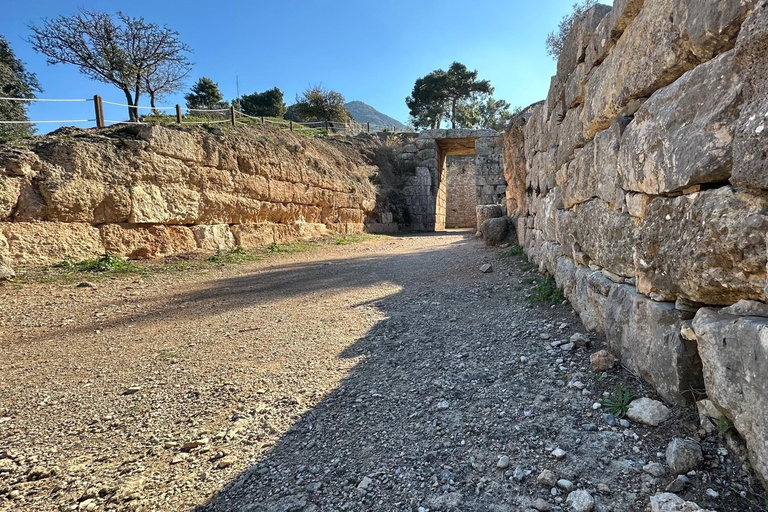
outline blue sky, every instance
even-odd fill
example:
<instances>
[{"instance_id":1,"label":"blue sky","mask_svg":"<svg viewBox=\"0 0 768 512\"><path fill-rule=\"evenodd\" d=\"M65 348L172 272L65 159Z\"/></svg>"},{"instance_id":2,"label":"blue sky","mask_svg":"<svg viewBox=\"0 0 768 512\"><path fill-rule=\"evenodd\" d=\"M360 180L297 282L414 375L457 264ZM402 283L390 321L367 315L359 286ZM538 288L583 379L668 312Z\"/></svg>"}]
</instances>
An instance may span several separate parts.
<instances>
[{"instance_id":1,"label":"blue sky","mask_svg":"<svg viewBox=\"0 0 768 512\"><path fill-rule=\"evenodd\" d=\"M124 102L123 94L113 86L92 81L69 65L47 65L44 57L34 52L25 40L29 35L27 25L61 14L72 14L79 7L111 13L120 10L175 29L193 50L194 67L188 86L202 75L216 80L226 99L236 98L236 79L238 75L241 95L277 86L283 91L288 104L309 85L319 84L341 92L348 101L360 100L405 123L409 114L404 102L417 78L457 60L478 71L480 79L489 79L496 90L494 96L521 107L544 98L556 63L546 54L544 40L562 16L568 13L573 0L476 0L472 2L452 0L401 0L379 1L348 0L314 1L286 0L237 2L188 0L184 2L136 0L124 3L111 1L10 0L0 20L0 33L6 37L15 52L38 77L44 89L41 98L88 98L98 93L106 100ZM77 119L93 117L91 103L57 104L40 102L30 108L30 119ZM124 119L127 113L119 107L108 107L104 115L109 119ZM165 105L183 104L183 93L164 100ZM40 125L41 132L55 127Z\"/></svg>"}]
</instances>

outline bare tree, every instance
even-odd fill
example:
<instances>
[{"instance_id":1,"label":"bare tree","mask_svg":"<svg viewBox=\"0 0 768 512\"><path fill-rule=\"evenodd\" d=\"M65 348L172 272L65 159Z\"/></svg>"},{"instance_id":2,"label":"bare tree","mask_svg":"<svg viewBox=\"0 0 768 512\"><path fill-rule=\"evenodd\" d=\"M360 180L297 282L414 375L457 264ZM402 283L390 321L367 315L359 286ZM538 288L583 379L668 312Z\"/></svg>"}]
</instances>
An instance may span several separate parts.
<instances>
[{"instance_id":1,"label":"bare tree","mask_svg":"<svg viewBox=\"0 0 768 512\"><path fill-rule=\"evenodd\" d=\"M185 63L171 62L163 62L154 69L147 72L144 78L144 86L150 98L150 105L154 114L158 114L156 108L156 101L181 90L183 88L185 80L190 73L191 67Z\"/></svg>"},{"instance_id":2,"label":"bare tree","mask_svg":"<svg viewBox=\"0 0 768 512\"><path fill-rule=\"evenodd\" d=\"M32 35L29 41L35 50L45 55L49 64L67 63L78 66L81 72L90 78L114 85L123 91L129 108L129 116L132 121L138 120L138 106L141 93L146 90L147 76L156 72L161 66L172 65L187 69L191 64L185 54L192 50L178 39L178 33L167 27L147 22L142 18L133 18L119 11L114 19L109 14L83 10L70 16L59 16L53 19L44 19L41 27L31 25Z\"/></svg>"}]
</instances>

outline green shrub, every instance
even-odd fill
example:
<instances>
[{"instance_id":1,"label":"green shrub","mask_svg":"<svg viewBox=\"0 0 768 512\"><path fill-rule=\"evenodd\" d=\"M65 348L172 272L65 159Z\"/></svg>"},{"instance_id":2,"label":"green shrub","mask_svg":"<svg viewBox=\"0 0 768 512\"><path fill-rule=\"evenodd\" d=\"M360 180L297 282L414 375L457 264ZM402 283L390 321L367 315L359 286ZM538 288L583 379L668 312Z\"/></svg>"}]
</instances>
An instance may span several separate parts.
<instances>
[{"instance_id":1,"label":"green shrub","mask_svg":"<svg viewBox=\"0 0 768 512\"><path fill-rule=\"evenodd\" d=\"M554 305L562 303L565 299L562 291L558 288L554 279L552 276L546 276L536 284L532 292L530 300L533 304L548 305Z\"/></svg>"}]
</instances>

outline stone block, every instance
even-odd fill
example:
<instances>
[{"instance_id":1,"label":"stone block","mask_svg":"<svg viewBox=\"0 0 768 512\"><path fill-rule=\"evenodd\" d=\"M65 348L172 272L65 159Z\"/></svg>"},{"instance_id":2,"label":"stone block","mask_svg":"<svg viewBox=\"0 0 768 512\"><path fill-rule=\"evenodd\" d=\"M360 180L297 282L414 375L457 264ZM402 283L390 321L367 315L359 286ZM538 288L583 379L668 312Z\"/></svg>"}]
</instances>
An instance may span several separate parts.
<instances>
[{"instance_id":1,"label":"stone block","mask_svg":"<svg viewBox=\"0 0 768 512\"><path fill-rule=\"evenodd\" d=\"M755 9L753 14L745 22L739 35L736 47L736 60L739 72L745 81L744 91L745 101L737 125L734 146L734 165L731 182L734 186L757 189L768 189L768 2L762 2Z\"/></svg>"},{"instance_id":2,"label":"stone block","mask_svg":"<svg viewBox=\"0 0 768 512\"><path fill-rule=\"evenodd\" d=\"M637 228L635 222L631 216L616 211L599 198L578 205L574 210L575 214L572 222L573 236L581 251L587 254L592 262L616 274L630 278L636 274L634 258L637 235Z\"/></svg>"},{"instance_id":3,"label":"stone block","mask_svg":"<svg viewBox=\"0 0 768 512\"><path fill-rule=\"evenodd\" d=\"M766 248L765 234L768 229L768 198L734 190L729 186L672 198L657 197L646 207L646 216L640 227L637 257L639 291L645 294L660 292L707 304L732 304L741 299L763 300L766 277Z\"/></svg>"},{"instance_id":4,"label":"stone block","mask_svg":"<svg viewBox=\"0 0 768 512\"><path fill-rule=\"evenodd\" d=\"M106 224L99 227L99 231L104 245L104 249L108 253L133 259L147 259L165 256L190 253L196 251L198 247L195 238L191 229L183 226L166 226L160 225L146 226L127 224Z\"/></svg>"},{"instance_id":5,"label":"stone block","mask_svg":"<svg viewBox=\"0 0 768 512\"><path fill-rule=\"evenodd\" d=\"M708 397L733 423L735 428L746 441L752 465L764 485L768 485L768 410L765 405L768 394L768 380L764 379L768 372L768 319L755 317L738 317L721 314L710 308L701 308L692 322L698 340L698 347L703 367L704 381Z\"/></svg>"},{"instance_id":6,"label":"stone block","mask_svg":"<svg viewBox=\"0 0 768 512\"><path fill-rule=\"evenodd\" d=\"M685 313L675 309L674 303L656 302L636 292L633 287L626 285L613 285L609 294L606 322L606 338L611 352L620 357L627 367L653 385L664 399L672 402L681 403L695 400L691 390L703 390L703 385L701 365L695 342L684 340L680 334Z\"/></svg>"},{"instance_id":7,"label":"stone block","mask_svg":"<svg viewBox=\"0 0 768 512\"><path fill-rule=\"evenodd\" d=\"M633 100L650 96L654 91L672 83L688 70L693 69L698 62L690 58L682 44L682 39L673 17L674 0L645 0L637 17L623 33L601 65L594 69L587 80L583 113L584 137L589 141L597 132L609 127L612 119L620 115L623 109Z\"/></svg>"},{"instance_id":8,"label":"stone block","mask_svg":"<svg viewBox=\"0 0 768 512\"><path fill-rule=\"evenodd\" d=\"M674 18L679 27L687 49L702 62L706 61L725 51L733 48L744 20L754 7L758 0L697 0L693 3L689 0L674 0Z\"/></svg>"},{"instance_id":9,"label":"stone block","mask_svg":"<svg viewBox=\"0 0 768 512\"><path fill-rule=\"evenodd\" d=\"M236 245L235 239L228 224L219 224L217 225L206 225L194 226L190 228L194 237L198 249L205 251L224 251L234 249Z\"/></svg>"},{"instance_id":10,"label":"stone block","mask_svg":"<svg viewBox=\"0 0 768 512\"><path fill-rule=\"evenodd\" d=\"M0 222L0 233L4 237L5 257L8 263L17 266L27 266L60 262L66 258L78 261L100 257L106 250L99 235L99 230L87 224L81 223L37 222ZM0 246L0 258L4 250Z\"/></svg>"},{"instance_id":11,"label":"stone block","mask_svg":"<svg viewBox=\"0 0 768 512\"><path fill-rule=\"evenodd\" d=\"M594 271L585 266L577 266L575 273L575 286L572 295L569 299L574 309L578 314L584 326L588 331L604 333L606 329L606 320L608 304L608 297L613 283L598 271Z\"/></svg>"},{"instance_id":12,"label":"stone block","mask_svg":"<svg viewBox=\"0 0 768 512\"><path fill-rule=\"evenodd\" d=\"M139 183L131 186L131 212L128 221L133 224L192 224L197 222L199 214L200 194L196 191L177 185L167 185L162 187L149 183Z\"/></svg>"},{"instance_id":13,"label":"stone block","mask_svg":"<svg viewBox=\"0 0 768 512\"><path fill-rule=\"evenodd\" d=\"M622 189L654 195L683 190L693 185L719 182L729 179L732 167L732 144L736 121L739 117L742 100L742 81L736 69L733 52L728 52L684 74L674 83L655 92L635 114L634 122L628 125L622 137L619 155L619 167L622 178Z\"/></svg>"},{"instance_id":14,"label":"stone block","mask_svg":"<svg viewBox=\"0 0 768 512\"><path fill-rule=\"evenodd\" d=\"M236 245L245 249L256 249L271 244L275 242L273 229L271 224L245 224L232 226L231 230L235 238Z\"/></svg>"}]
</instances>

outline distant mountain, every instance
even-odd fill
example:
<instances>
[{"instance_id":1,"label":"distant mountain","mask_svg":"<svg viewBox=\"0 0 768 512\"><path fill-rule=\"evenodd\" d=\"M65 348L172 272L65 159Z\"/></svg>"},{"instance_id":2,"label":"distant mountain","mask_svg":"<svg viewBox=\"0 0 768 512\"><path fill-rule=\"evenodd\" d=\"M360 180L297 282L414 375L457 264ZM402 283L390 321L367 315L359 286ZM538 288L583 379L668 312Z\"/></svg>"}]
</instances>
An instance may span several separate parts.
<instances>
[{"instance_id":1,"label":"distant mountain","mask_svg":"<svg viewBox=\"0 0 768 512\"><path fill-rule=\"evenodd\" d=\"M353 101L345 104L346 109L350 114L355 122L363 124L368 123L381 126L394 127L398 130L408 130L406 125L380 112L363 102L359 101Z\"/></svg>"}]
</instances>

